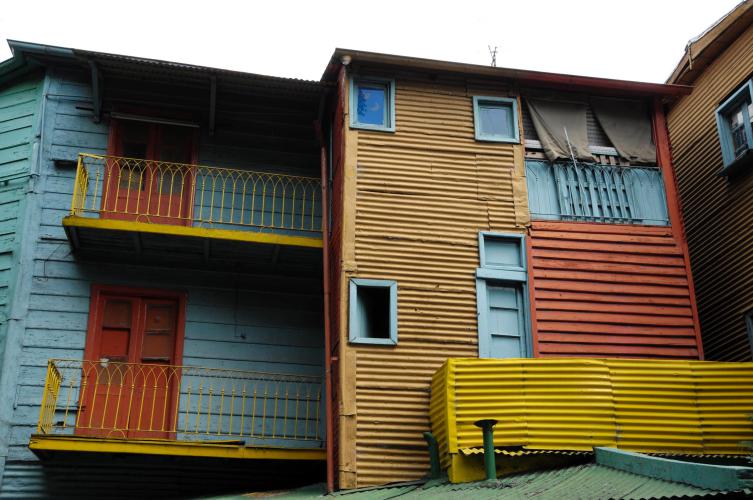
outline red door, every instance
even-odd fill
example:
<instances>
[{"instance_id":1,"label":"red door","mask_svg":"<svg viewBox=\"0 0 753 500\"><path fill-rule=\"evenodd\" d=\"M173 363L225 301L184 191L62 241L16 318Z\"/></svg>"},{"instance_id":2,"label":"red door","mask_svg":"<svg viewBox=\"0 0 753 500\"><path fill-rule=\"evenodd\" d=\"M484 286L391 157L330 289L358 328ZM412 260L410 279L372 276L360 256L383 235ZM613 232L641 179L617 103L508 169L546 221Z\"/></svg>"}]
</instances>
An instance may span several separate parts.
<instances>
[{"instance_id":1,"label":"red door","mask_svg":"<svg viewBox=\"0 0 753 500\"><path fill-rule=\"evenodd\" d=\"M92 299L89 330L80 390L80 409L76 424L76 434L89 436L131 438L174 438L177 415L180 375L179 363L182 349L183 323L182 317L183 299L179 295L124 289L104 289L95 287Z\"/></svg>"},{"instance_id":2,"label":"red door","mask_svg":"<svg viewBox=\"0 0 753 500\"><path fill-rule=\"evenodd\" d=\"M106 162L105 187L102 196L102 211L105 218L187 226L190 222L193 199L193 182L194 170L191 165L195 163L195 129L185 127L126 120L113 120L111 131L110 156Z\"/></svg>"}]
</instances>

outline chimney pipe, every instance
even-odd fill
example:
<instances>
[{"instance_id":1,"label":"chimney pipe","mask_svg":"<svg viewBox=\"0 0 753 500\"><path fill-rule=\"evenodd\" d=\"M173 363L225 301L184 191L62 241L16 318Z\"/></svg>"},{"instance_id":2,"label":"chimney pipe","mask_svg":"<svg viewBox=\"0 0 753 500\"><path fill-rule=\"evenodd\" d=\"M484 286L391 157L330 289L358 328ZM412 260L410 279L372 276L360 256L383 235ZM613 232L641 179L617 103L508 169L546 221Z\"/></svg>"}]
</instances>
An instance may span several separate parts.
<instances>
[{"instance_id":1,"label":"chimney pipe","mask_svg":"<svg viewBox=\"0 0 753 500\"><path fill-rule=\"evenodd\" d=\"M486 481L496 481L496 469L495 452L493 434L493 429L498 420L490 419L475 421L474 425L481 428L483 433L484 461L486 476Z\"/></svg>"}]
</instances>

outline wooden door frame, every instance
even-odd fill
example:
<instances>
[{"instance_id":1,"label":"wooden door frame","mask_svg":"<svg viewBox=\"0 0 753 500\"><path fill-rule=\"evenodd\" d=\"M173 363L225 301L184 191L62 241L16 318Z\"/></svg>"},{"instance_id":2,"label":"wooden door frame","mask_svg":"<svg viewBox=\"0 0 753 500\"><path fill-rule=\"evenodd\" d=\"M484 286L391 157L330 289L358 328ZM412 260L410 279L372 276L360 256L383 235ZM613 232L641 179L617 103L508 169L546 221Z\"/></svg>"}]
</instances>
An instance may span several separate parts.
<instances>
[{"instance_id":1,"label":"wooden door frame","mask_svg":"<svg viewBox=\"0 0 753 500\"><path fill-rule=\"evenodd\" d=\"M92 284L91 291L89 315L83 361L88 362L98 362L94 357L97 345L97 328L101 321L100 315L103 311L102 304L103 297L110 295L135 298L139 299L148 298L174 301L177 305L175 341L172 366L182 366L185 332L187 293L182 291L134 287L117 285ZM180 375L171 382L169 401L172 401L175 393L180 391ZM126 429L126 438L133 438L138 430ZM168 439L175 439L177 431L167 431ZM83 406L83 401L79 401L79 408ZM137 321L142 320L137 314ZM82 364L82 371L86 368ZM81 399L85 394L80 394Z\"/></svg>"},{"instance_id":2,"label":"wooden door frame","mask_svg":"<svg viewBox=\"0 0 753 500\"><path fill-rule=\"evenodd\" d=\"M135 119L131 120L120 118L110 118L108 134L107 156L119 157L123 154L119 146L122 133L121 124L126 121L134 121L148 126L147 158L142 159L147 162L147 169L145 173L149 171L149 161L155 161L156 151L161 146L161 126L171 126L180 127L184 125L172 125ZM181 212L185 212L184 219L178 221L175 225L191 226L193 222L194 194L190 189L198 164L199 137L199 128L194 128L190 138L190 164L194 166L193 172L185 178L184 183L189 189L186 198L180 208ZM157 121L162 115L142 109L130 110L138 112L139 116L147 118L153 117ZM103 182L108 183L107 170ZM148 193L147 198L151 199L152 193Z\"/></svg>"},{"instance_id":3,"label":"wooden door frame","mask_svg":"<svg viewBox=\"0 0 753 500\"><path fill-rule=\"evenodd\" d=\"M185 318L187 298L187 293L183 291L102 284L92 284L89 306L89 315L86 334L86 339L83 360L88 361L99 361L92 358L96 347L95 336L99 318L99 306L102 296L107 294L163 299L175 300L178 305L176 324L175 359L174 365L178 366L182 365L185 332Z\"/></svg>"}]
</instances>

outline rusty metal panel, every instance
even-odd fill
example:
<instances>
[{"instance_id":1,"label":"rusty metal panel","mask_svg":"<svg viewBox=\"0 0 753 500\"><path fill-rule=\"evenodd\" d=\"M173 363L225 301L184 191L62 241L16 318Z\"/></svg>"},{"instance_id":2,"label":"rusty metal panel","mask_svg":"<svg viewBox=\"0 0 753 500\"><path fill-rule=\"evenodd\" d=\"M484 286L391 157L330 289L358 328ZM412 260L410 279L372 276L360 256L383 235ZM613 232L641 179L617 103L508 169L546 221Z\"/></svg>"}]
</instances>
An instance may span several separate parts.
<instances>
[{"instance_id":1,"label":"rusty metal panel","mask_svg":"<svg viewBox=\"0 0 753 500\"><path fill-rule=\"evenodd\" d=\"M482 446L482 434L473 422L483 419L498 419L494 437L495 446L509 449L590 451L594 446L608 446L637 452L701 455L747 455L750 449L743 443L753 439L750 415L753 410L753 363L729 363L675 360L573 359L449 359L433 381L432 430L446 442L440 444L443 463L462 470L462 450ZM457 472L450 470L450 478L458 477Z\"/></svg>"},{"instance_id":2,"label":"rusty metal panel","mask_svg":"<svg viewBox=\"0 0 753 500\"><path fill-rule=\"evenodd\" d=\"M533 222L530 232L531 258L531 281L534 291L534 308L536 319L535 343L538 355L545 356L652 357L697 359L699 355L689 285L683 252L675 240L669 227L555 222Z\"/></svg>"},{"instance_id":3,"label":"rusty metal panel","mask_svg":"<svg viewBox=\"0 0 753 500\"><path fill-rule=\"evenodd\" d=\"M668 114L668 127L672 146L673 158L684 215L706 357L719 360L751 360L751 353L743 315L753 307L753 226L750 222L753 215L753 175L742 175L729 180L716 174L723 168L721 152L715 119L715 110L730 93L740 88L753 72L753 27L749 27L726 50L716 57L695 81L692 94L684 97L674 104Z\"/></svg>"},{"instance_id":4,"label":"rusty metal panel","mask_svg":"<svg viewBox=\"0 0 753 500\"><path fill-rule=\"evenodd\" d=\"M343 277L397 280L398 286L398 346L346 346L356 357L356 474L358 487L423 477L429 464L422 432L429 430L429 391L432 375L448 357L478 356L475 270L478 266L478 232L485 230L523 232L518 212L528 207L517 177L522 176L522 147L518 145L479 142L474 139L472 95L507 95L480 82L444 76L437 80L398 75L396 97L396 130L395 134L359 130L357 136L356 184L355 203L344 208L355 211L355 262L346 262ZM516 157L520 157L520 169L516 169Z\"/></svg>"}]
</instances>

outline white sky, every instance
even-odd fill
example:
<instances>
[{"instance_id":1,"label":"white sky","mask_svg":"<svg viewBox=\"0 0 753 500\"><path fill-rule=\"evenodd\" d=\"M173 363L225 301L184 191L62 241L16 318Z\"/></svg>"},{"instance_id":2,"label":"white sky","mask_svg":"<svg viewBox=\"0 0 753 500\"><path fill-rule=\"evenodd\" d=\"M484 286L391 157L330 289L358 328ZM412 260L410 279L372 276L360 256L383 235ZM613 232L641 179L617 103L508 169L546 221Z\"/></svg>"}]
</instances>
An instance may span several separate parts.
<instances>
[{"instance_id":1,"label":"white sky","mask_svg":"<svg viewBox=\"0 0 753 500\"><path fill-rule=\"evenodd\" d=\"M0 39L10 39L182 62L279 76L318 79L335 47L339 47L489 65L488 45L498 46L497 66L655 82L664 82L682 55L686 43L734 7L740 0L495 0L426 1L398 0L338 0L282 1L216 0L208 1L120 0L89 1L69 0L19 1L5 0L0 8ZM11 56L7 45L0 40L0 61Z\"/></svg>"}]
</instances>

